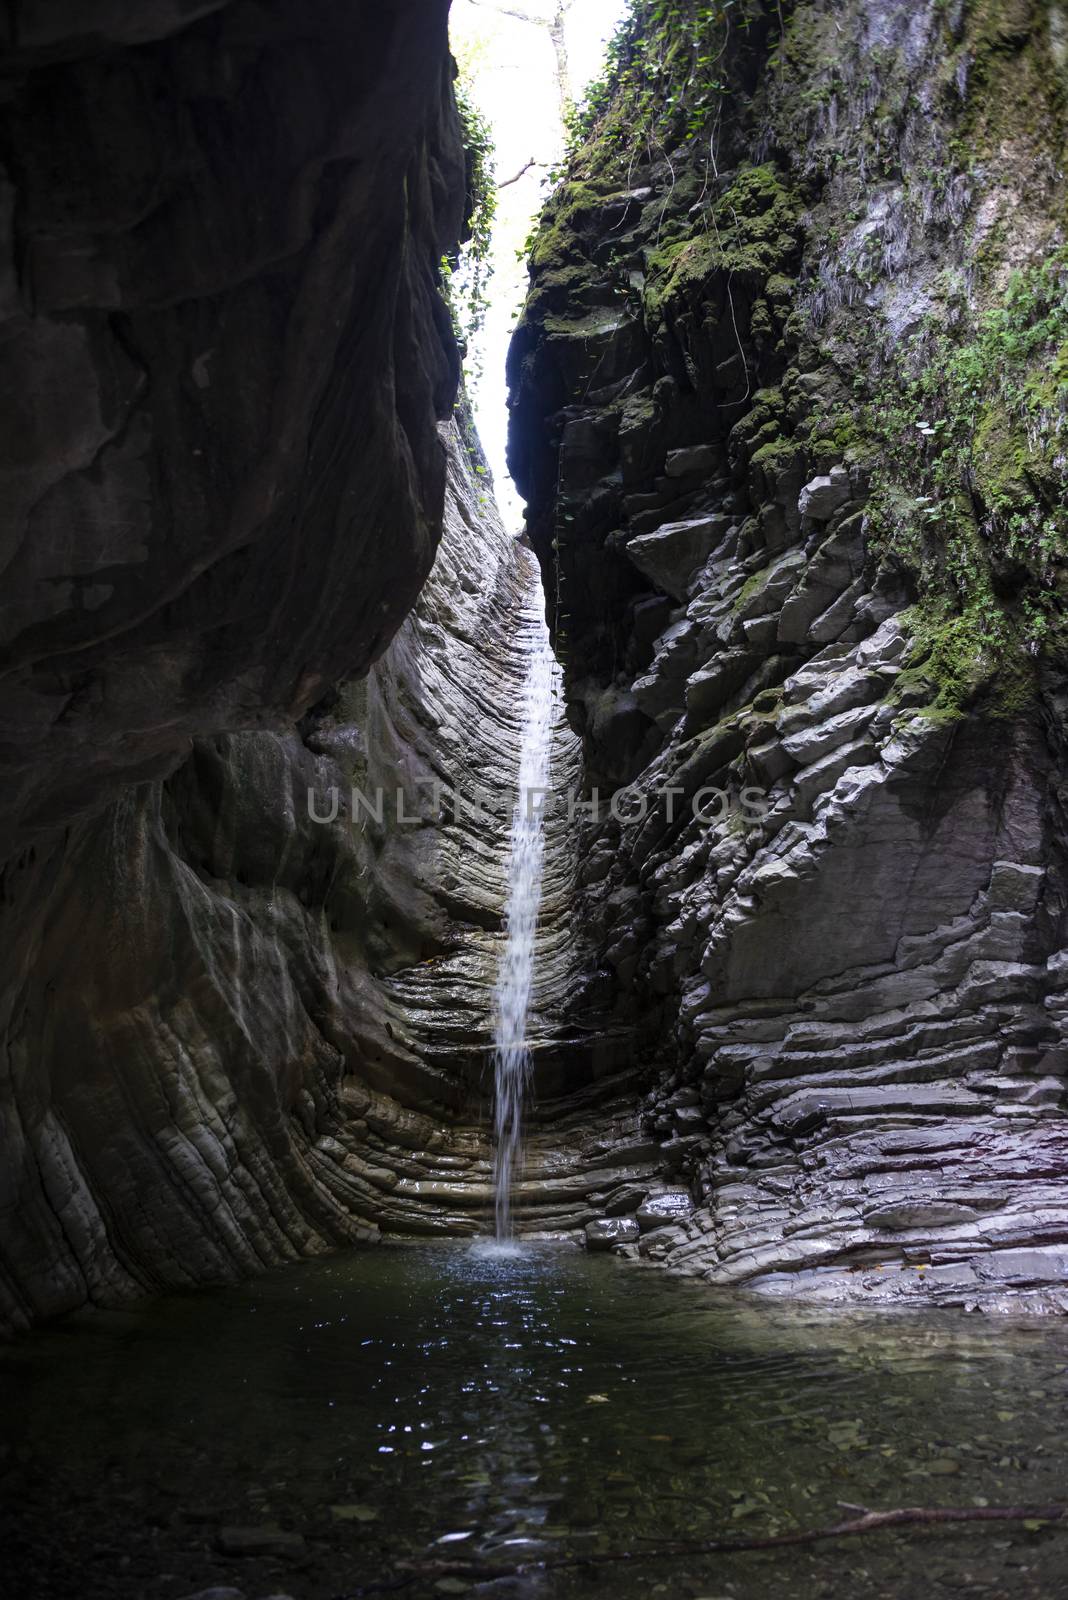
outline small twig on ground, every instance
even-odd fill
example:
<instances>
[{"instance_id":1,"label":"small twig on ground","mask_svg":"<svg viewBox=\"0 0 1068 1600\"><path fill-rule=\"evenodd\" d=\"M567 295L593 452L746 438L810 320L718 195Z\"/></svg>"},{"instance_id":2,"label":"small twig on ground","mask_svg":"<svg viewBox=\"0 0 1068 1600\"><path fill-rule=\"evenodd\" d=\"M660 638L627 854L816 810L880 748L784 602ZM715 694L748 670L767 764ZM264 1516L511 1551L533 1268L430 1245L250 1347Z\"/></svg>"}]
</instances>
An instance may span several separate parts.
<instances>
[{"instance_id":1,"label":"small twig on ground","mask_svg":"<svg viewBox=\"0 0 1068 1600\"><path fill-rule=\"evenodd\" d=\"M954 1524L1019 1522L1068 1523L1068 1504L1037 1507L1000 1506L986 1507L902 1507L880 1512L842 1502L842 1508L859 1514L830 1526L756 1538L721 1537L704 1540L670 1541L656 1548L585 1554L562 1554L511 1565L445 1560L398 1562L398 1572L406 1574L392 1579L370 1582L333 1600L361 1600L367 1596L398 1591L421 1579L460 1577L477 1584L562 1569L683 1559L696 1556L774 1550L851 1537L892 1528Z\"/></svg>"}]
</instances>

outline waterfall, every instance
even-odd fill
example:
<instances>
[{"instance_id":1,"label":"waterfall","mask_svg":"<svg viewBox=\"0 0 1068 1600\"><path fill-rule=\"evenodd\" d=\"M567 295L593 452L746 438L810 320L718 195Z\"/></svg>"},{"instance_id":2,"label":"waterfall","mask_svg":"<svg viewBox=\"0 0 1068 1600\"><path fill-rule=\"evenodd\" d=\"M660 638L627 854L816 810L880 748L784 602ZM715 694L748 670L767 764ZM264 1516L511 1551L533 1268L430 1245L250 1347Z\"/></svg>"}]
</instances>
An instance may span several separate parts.
<instances>
[{"instance_id":1,"label":"waterfall","mask_svg":"<svg viewBox=\"0 0 1068 1600\"><path fill-rule=\"evenodd\" d=\"M531 1069L527 1028L543 870L545 791L548 779L557 668L544 618L539 610L532 626L533 645L524 696L523 729L517 799L511 825L505 948L496 985L494 1159L496 1236L499 1241L512 1237L511 1194L521 1142L523 1106ZM534 594L540 608L541 593L539 583Z\"/></svg>"}]
</instances>

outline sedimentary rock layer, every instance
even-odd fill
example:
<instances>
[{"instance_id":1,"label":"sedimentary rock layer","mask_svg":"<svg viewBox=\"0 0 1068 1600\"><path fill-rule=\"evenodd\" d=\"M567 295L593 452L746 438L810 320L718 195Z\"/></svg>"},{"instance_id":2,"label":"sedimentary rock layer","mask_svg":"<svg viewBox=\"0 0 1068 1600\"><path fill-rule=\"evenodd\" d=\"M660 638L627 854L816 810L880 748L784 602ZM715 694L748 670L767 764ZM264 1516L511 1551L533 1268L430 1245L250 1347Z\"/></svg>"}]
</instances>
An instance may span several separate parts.
<instances>
[{"instance_id":1,"label":"sedimentary rock layer","mask_svg":"<svg viewBox=\"0 0 1068 1600\"><path fill-rule=\"evenodd\" d=\"M413 604L435 556L444 490L444 456L435 426L455 397L459 358L436 278L463 225L464 170L447 43L447 1L262 0L257 5L94 4L11 6L3 64L2 157L4 398L0 551L0 859L85 815L129 786L173 771L197 735L291 723L342 676L375 660Z\"/></svg>"},{"instance_id":2,"label":"sedimentary rock layer","mask_svg":"<svg viewBox=\"0 0 1068 1600\"><path fill-rule=\"evenodd\" d=\"M267 0L263 4L19 6L6 21L2 123L4 391L0 630L0 966L0 1320L12 1323L150 1287L212 1280L364 1231L347 1188L316 1141L337 1109L337 1083L383 1023L359 987L376 961L413 959L385 930L391 871L372 872L366 846L308 823L302 796L324 762L295 720L381 656L425 583L441 533L449 447L461 495L468 468L438 421L451 415L460 367L439 269L464 227L465 163L453 100L445 0L343 5ZM376 691L383 704L406 685L414 664L399 658ZM477 559L498 574L509 555L501 530ZM492 603L477 571L469 587L474 618ZM446 938L444 911L423 941ZM339 957L331 933L360 947Z\"/></svg>"},{"instance_id":3,"label":"sedimentary rock layer","mask_svg":"<svg viewBox=\"0 0 1068 1600\"><path fill-rule=\"evenodd\" d=\"M167 782L135 788L40 865L26 900L10 908L11 925L33 933L8 993L0 1311L8 1324L154 1289L212 1282L344 1242L370 1242L382 1229L470 1233L486 1224L491 1156L484 1115L493 1032L493 989L502 940L510 808L518 767L526 648L540 598L532 559L503 529L454 423L443 431L450 465L444 539L419 605L367 678L348 681L290 732L235 733L197 741L191 758ZM567 996L572 958L566 913L575 865L568 828L554 825L547 840L546 897L540 954L553 993ZM541 1205L583 1223L598 1210L574 1199L632 1174L610 1172L596 1149L588 1183L561 1181L570 1165L560 1156ZM543 999L536 1028L542 1087L551 1094L563 1054L593 1074L592 1046L561 1037ZM478 818L452 802L474 773L501 808ZM577 741L561 721L552 755L556 781L573 783Z\"/></svg>"},{"instance_id":4,"label":"sedimentary rock layer","mask_svg":"<svg viewBox=\"0 0 1068 1600\"><path fill-rule=\"evenodd\" d=\"M662 1045L646 1123L680 1192L628 1248L648 1261L767 1291L1068 1308L1068 1160L1064 820L1065 342L1068 337L1068 259L1065 255L1065 13L1056 5L841 3L704 7L640 5L533 249L531 298L512 347L513 453L593 783L632 786L629 805L587 827L582 846L582 921L601 998L621 1022L657 1015Z\"/></svg>"},{"instance_id":5,"label":"sedimentary rock layer","mask_svg":"<svg viewBox=\"0 0 1068 1600\"><path fill-rule=\"evenodd\" d=\"M80 8L76 16L24 5L10 23L3 116L8 265L3 305L9 405L19 414L6 436L0 713L3 960L0 976L0 1325L15 1327L82 1305L211 1281L392 1230L467 1234L487 1226L492 1155L487 1138L494 1008L527 661L544 606L533 556L503 530L476 442L452 420L459 363L438 269L463 229L465 164L453 102L443 0L374 5L273 4ZM602 1081L629 1063L629 1029L560 1020L584 973L568 913L578 864L566 810L550 817L531 1035L537 1092L561 1135L534 1148L520 1203L526 1226L581 1226L652 1168L657 1151L639 1133L636 1088ZM578 740L558 718L551 778L561 793L579 786Z\"/></svg>"}]
</instances>

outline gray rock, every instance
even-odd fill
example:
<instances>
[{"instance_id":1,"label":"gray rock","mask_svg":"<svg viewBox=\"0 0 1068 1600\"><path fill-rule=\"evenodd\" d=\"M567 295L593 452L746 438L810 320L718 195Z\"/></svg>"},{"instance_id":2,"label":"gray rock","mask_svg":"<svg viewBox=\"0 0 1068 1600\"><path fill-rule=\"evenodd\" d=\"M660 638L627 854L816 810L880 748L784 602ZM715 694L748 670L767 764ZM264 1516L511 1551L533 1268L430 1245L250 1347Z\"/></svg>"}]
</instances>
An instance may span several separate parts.
<instances>
[{"instance_id":1,"label":"gray rock","mask_svg":"<svg viewBox=\"0 0 1068 1600\"><path fill-rule=\"evenodd\" d=\"M1045 868L1011 861L998 861L993 864L989 890L991 906L995 909L1016 911L1029 916L1033 911L1045 879Z\"/></svg>"},{"instance_id":2,"label":"gray rock","mask_svg":"<svg viewBox=\"0 0 1068 1600\"><path fill-rule=\"evenodd\" d=\"M652 532L632 538L626 545L626 554L640 572L679 601L685 598L690 582L708 558L729 525L729 518L722 515L714 515L665 524Z\"/></svg>"},{"instance_id":3,"label":"gray rock","mask_svg":"<svg viewBox=\"0 0 1068 1600\"><path fill-rule=\"evenodd\" d=\"M599 1218L587 1224L585 1230L586 1248L592 1250L607 1250L617 1245L624 1245L637 1241L640 1231L638 1222L631 1216Z\"/></svg>"},{"instance_id":4,"label":"gray rock","mask_svg":"<svg viewBox=\"0 0 1068 1600\"><path fill-rule=\"evenodd\" d=\"M859 706L831 717L810 727L783 737L782 748L797 765L807 765L822 759L840 746L853 741L871 720L875 713L874 706Z\"/></svg>"},{"instance_id":5,"label":"gray rock","mask_svg":"<svg viewBox=\"0 0 1068 1600\"><path fill-rule=\"evenodd\" d=\"M689 1190L678 1189L649 1194L637 1211L636 1217L638 1226L643 1233L689 1217L694 1212L694 1202Z\"/></svg>"},{"instance_id":6,"label":"gray rock","mask_svg":"<svg viewBox=\"0 0 1068 1600\"><path fill-rule=\"evenodd\" d=\"M1068 1279L1068 1250L1062 1247L1047 1247L995 1250L979 1259L974 1268L981 1278L1009 1283L1041 1283Z\"/></svg>"},{"instance_id":7,"label":"gray rock","mask_svg":"<svg viewBox=\"0 0 1068 1600\"><path fill-rule=\"evenodd\" d=\"M754 650L764 650L775 640L779 623L778 614L764 615L745 620L741 625L747 648Z\"/></svg>"},{"instance_id":8,"label":"gray rock","mask_svg":"<svg viewBox=\"0 0 1068 1600\"><path fill-rule=\"evenodd\" d=\"M1027 1084L1020 1091L1017 1098L1020 1104L1035 1107L1053 1107L1061 1105L1065 1101L1066 1091L1064 1082L1059 1077L1044 1077Z\"/></svg>"},{"instance_id":9,"label":"gray rock","mask_svg":"<svg viewBox=\"0 0 1068 1600\"><path fill-rule=\"evenodd\" d=\"M292 4L254 38L232 4L136 6L145 19L140 45L111 47L105 69L94 24L107 8L64 6L50 15L47 76L29 23L7 54L28 98L6 100L1 114L12 182L6 203L26 218L25 247L35 261L34 312L3 304L4 392L23 396L23 424L7 455L2 528L5 644L33 635L37 651L8 663L0 714L0 858L25 839L99 811L127 789L176 770L196 736L293 721L346 671L368 667L406 617L432 562L443 511L444 472L437 426L456 392L455 346L425 285L449 239L459 237L465 168L452 121L441 30L414 30L401 57L388 31L367 22L362 62L351 53L352 16L333 13L311 35ZM291 579L289 527L305 492L305 462L333 431L364 443L322 459L317 515L304 519L302 559L330 564L330 599L293 591L284 641L274 627L279 594ZM412 354L404 396L382 400L344 353L395 315L410 320ZM217 101L232 130L223 153L181 119L159 126L158 104L183 105L190 94L189 53L208 52L218 65ZM371 208L350 188L324 189L317 214L297 201L297 188L317 189L351 153L352 117L368 118L384 139L375 176L382 203ZM390 555L369 562L361 533L335 547L336 527L372 496L390 502ZM159 210L143 234L134 218L147 202L142 161L149 149L159 194L183 192L185 203ZM152 305L156 336L134 352L111 323ZM243 314L217 322L208 338L188 309L238 295ZM249 48L278 93L272 108L240 87ZM308 323L302 307L328 278L338 292L331 314ZM173 618L170 604L210 568L216 577L198 588L192 624ZM46 128L34 111L41 81L71 115ZM260 182L262 139L278 137L273 182ZM47 688L36 683L32 663L42 655L55 663ZM438 176L411 195L412 171L432 163ZM294 263L285 294L276 297L276 262ZM102 145L125 154L96 164L80 158ZM186 390L197 399L187 412L174 411L168 398ZM344 375L329 395L309 373ZM336 275L338 248L352 264L345 287ZM247 185L257 196L249 212L232 203ZM108 70L118 72L130 93L112 97ZM375 263L392 250L398 270L381 275ZM218 627L228 635L225 653L206 645ZM243 570L219 581L235 548ZM278 669L286 651L301 667ZM306 70L291 70L296 47Z\"/></svg>"},{"instance_id":10,"label":"gray rock","mask_svg":"<svg viewBox=\"0 0 1068 1600\"><path fill-rule=\"evenodd\" d=\"M698 445L669 452L666 460L665 473L670 478L677 478L714 472L719 464L721 458L716 448L710 445Z\"/></svg>"},{"instance_id":11,"label":"gray rock","mask_svg":"<svg viewBox=\"0 0 1068 1600\"><path fill-rule=\"evenodd\" d=\"M865 1212L865 1220L871 1227L888 1230L908 1230L929 1227L938 1228L974 1220L978 1213L972 1207L948 1202L915 1200L879 1206Z\"/></svg>"},{"instance_id":12,"label":"gray rock","mask_svg":"<svg viewBox=\"0 0 1068 1600\"><path fill-rule=\"evenodd\" d=\"M798 502L798 510L801 516L817 521L826 521L851 497L848 481L845 475L837 476L833 474L829 476L818 476L810 481L802 488Z\"/></svg>"},{"instance_id":13,"label":"gray rock","mask_svg":"<svg viewBox=\"0 0 1068 1600\"><path fill-rule=\"evenodd\" d=\"M810 445L831 448L821 423L850 404L850 374L806 351L782 320L801 303L784 282L771 322L783 328L781 389L756 389L747 380L773 369L682 274L645 292L639 359L619 396L568 391L565 416L631 407L642 442L588 495L550 444L537 459L525 441L548 436L564 400L550 342L524 327L512 358L538 527L571 516L588 538L564 559L570 677L637 683L637 701L657 723L641 753L637 784L648 791L728 780L774 786L770 813L706 830L704 854L684 815L620 828L611 840L612 864L579 906L591 935L590 964L600 971L623 948L635 964L612 991L621 1014L645 1018L671 1038L671 1061L642 1111L662 1140L661 1169L692 1185L699 1209L685 1221L642 1232L639 1254L678 1271L830 1299L1052 1307L1065 1293L1055 1259L997 1254L1068 1236L1068 1194L1063 1176L1068 952L1060 952L1057 881L1068 696L1046 689L1038 734L1032 705L1016 720L926 714L939 685L925 677L910 594L877 553L862 510L865 470L838 468L816 479ZM823 264L808 308L829 319L870 380L882 359L878 329L911 302L917 313L943 267L960 264L942 226L912 220L883 193L865 225L864 291L853 305L859 254ZM631 560L685 608L686 651L652 638L609 601L602 532L622 498L633 537ZM535 268L530 321L572 296L576 313L607 285L584 222L567 257L576 287ZM727 459L708 479L663 473L664 450L714 406L731 432ZM903 512L938 536L934 504L906 507L937 450L936 429L917 433L915 482L893 469ZM904 160L902 191L938 160L945 123L939 108ZM635 225L627 246L650 256L662 225L681 222L665 189ZM680 530L713 511L730 515L719 547L628 518L657 518ZM674 386L662 412L647 402L651 373L672 370ZM842 50L858 68L864 51L843 22ZM622 883L640 886L641 900L616 911ZM840 155L852 136L841 122L828 136ZM1043 236L1048 220L1031 205L1030 224ZM605 752L588 740L587 754L600 772Z\"/></svg>"}]
</instances>

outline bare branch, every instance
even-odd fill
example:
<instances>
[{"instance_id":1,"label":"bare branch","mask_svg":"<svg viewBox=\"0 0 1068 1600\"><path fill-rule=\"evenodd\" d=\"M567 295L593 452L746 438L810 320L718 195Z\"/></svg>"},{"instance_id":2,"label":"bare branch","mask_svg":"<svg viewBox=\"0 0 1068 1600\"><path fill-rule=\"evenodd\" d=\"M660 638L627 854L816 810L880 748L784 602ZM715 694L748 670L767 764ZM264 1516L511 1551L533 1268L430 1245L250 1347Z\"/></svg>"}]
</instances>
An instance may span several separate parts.
<instances>
[{"instance_id":1,"label":"bare branch","mask_svg":"<svg viewBox=\"0 0 1068 1600\"><path fill-rule=\"evenodd\" d=\"M569 1568L593 1568L613 1564L680 1560L695 1556L769 1550L808 1545L816 1542L858 1536L888 1528L969 1523L1031 1522L1058 1525L1068 1532L1068 1505L1058 1504L1036 1507L1005 1506L983 1507L904 1507L881 1512L843 1503L843 1508L858 1515L830 1526L758 1538L725 1537L716 1539L670 1541L662 1547L580 1555L558 1555L514 1565L494 1565L454 1560L397 1562L398 1577L370 1582L334 1600L362 1600L366 1596L400 1590L419 1580L455 1576L481 1583Z\"/></svg>"},{"instance_id":2,"label":"bare branch","mask_svg":"<svg viewBox=\"0 0 1068 1600\"><path fill-rule=\"evenodd\" d=\"M508 5L498 3L498 0L469 0L469 3L481 8L493 10L498 13L529 24L546 28L551 27L551 19L544 16L523 11ZM573 4L573 0L568 1Z\"/></svg>"},{"instance_id":3,"label":"bare branch","mask_svg":"<svg viewBox=\"0 0 1068 1600\"><path fill-rule=\"evenodd\" d=\"M511 186L518 182L527 172L533 168L545 166L544 162L539 162L532 156L513 176L498 183L497 188L501 190Z\"/></svg>"}]
</instances>

